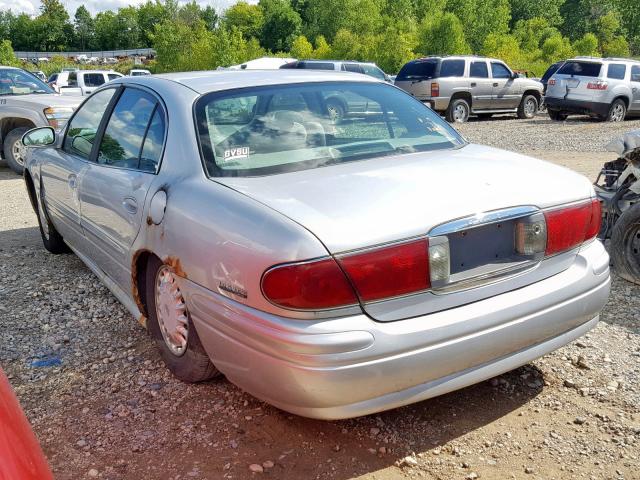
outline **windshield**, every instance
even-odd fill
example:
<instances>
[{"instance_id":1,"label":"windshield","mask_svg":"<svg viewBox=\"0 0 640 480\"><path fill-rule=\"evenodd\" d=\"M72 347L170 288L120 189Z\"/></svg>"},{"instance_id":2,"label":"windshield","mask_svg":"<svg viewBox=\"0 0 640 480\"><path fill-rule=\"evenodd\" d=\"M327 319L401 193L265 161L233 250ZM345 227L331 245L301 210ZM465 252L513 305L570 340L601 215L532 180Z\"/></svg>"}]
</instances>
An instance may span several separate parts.
<instances>
[{"instance_id":1,"label":"windshield","mask_svg":"<svg viewBox=\"0 0 640 480\"><path fill-rule=\"evenodd\" d=\"M0 96L15 95L22 95L38 93L44 93L48 94L55 93L51 88L32 74L19 69L14 69L0 68Z\"/></svg>"},{"instance_id":2,"label":"windshield","mask_svg":"<svg viewBox=\"0 0 640 480\"><path fill-rule=\"evenodd\" d=\"M315 83L248 88L225 92L214 92L203 96L197 101L195 111L200 144L206 169L210 176L252 176L288 172L377 157L452 148L464 145L464 140L443 120L431 110L402 91L386 84L355 82L323 82Z\"/></svg>"},{"instance_id":3,"label":"windshield","mask_svg":"<svg viewBox=\"0 0 640 480\"><path fill-rule=\"evenodd\" d=\"M558 74L574 75L581 76L594 77L598 77L601 69L602 64L598 63L588 62L571 61L566 63L558 70Z\"/></svg>"},{"instance_id":4,"label":"windshield","mask_svg":"<svg viewBox=\"0 0 640 480\"><path fill-rule=\"evenodd\" d=\"M396 79L400 81L405 80L410 80L429 79L435 76L436 69L438 62L437 58L431 60L410 62L403 66Z\"/></svg>"}]
</instances>

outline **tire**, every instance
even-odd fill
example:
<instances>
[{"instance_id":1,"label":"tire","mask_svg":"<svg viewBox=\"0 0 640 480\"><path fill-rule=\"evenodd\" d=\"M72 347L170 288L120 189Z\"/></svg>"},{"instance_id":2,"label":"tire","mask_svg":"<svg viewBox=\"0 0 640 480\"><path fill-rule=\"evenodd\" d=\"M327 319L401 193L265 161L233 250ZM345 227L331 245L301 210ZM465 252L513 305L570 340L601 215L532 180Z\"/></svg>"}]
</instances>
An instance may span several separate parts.
<instances>
[{"instance_id":1,"label":"tire","mask_svg":"<svg viewBox=\"0 0 640 480\"><path fill-rule=\"evenodd\" d=\"M445 113L445 117L448 122L453 123L464 123L468 120L470 113L470 106L468 101L463 98L458 98L451 101Z\"/></svg>"},{"instance_id":2,"label":"tire","mask_svg":"<svg viewBox=\"0 0 640 480\"><path fill-rule=\"evenodd\" d=\"M616 99L611 105L605 121L612 122L621 122L625 120L626 114L627 109L626 104L622 99Z\"/></svg>"},{"instance_id":3,"label":"tire","mask_svg":"<svg viewBox=\"0 0 640 480\"><path fill-rule=\"evenodd\" d=\"M162 288L167 288L167 298L175 302L176 294L181 298L180 290L174 282L164 282L165 275L174 276L173 269L163 263L156 257L152 255L147 266L145 279L149 333L154 339L163 360L168 369L179 379L185 382L193 383L208 380L220 374L209 358L201 342L184 302L183 316L175 313L176 307L170 303L175 316L182 316L185 322L179 324L186 327L186 343L182 352L175 352L176 345L171 343L168 335L166 339L157 313L162 310L163 304L158 308L158 298L163 302ZM162 322L165 331L170 327L168 308L164 311L168 322ZM183 334L179 336L184 340Z\"/></svg>"},{"instance_id":4,"label":"tire","mask_svg":"<svg viewBox=\"0 0 640 480\"><path fill-rule=\"evenodd\" d=\"M344 119L345 113L345 109L343 105L338 101L334 100L330 100L326 102L326 107L330 117L335 123L339 123Z\"/></svg>"},{"instance_id":5,"label":"tire","mask_svg":"<svg viewBox=\"0 0 640 480\"><path fill-rule=\"evenodd\" d=\"M566 120L568 116L567 114L557 110L548 109L547 111L549 116L552 121L564 121Z\"/></svg>"},{"instance_id":6,"label":"tire","mask_svg":"<svg viewBox=\"0 0 640 480\"><path fill-rule=\"evenodd\" d=\"M534 118L538 110L539 104L537 98L533 95L525 95L522 99L518 108L517 115L518 119L530 119Z\"/></svg>"},{"instance_id":7,"label":"tire","mask_svg":"<svg viewBox=\"0 0 640 480\"><path fill-rule=\"evenodd\" d=\"M44 203L43 193L41 194L39 199L35 195L35 200L37 203L37 216L43 244L46 250L53 254L62 254L69 253L71 250L64 241L63 237L56 229L52 222L51 222Z\"/></svg>"},{"instance_id":8,"label":"tire","mask_svg":"<svg viewBox=\"0 0 640 480\"><path fill-rule=\"evenodd\" d=\"M21 127L10 131L4 139L3 148L4 156L10 168L17 174L22 175L24 168L24 158L21 157L24 155L24 148L17 142L21 142L22 136L31 128Z\"/></svg>"},{"instance_id":9,"label":"tire","mask_svg":"<svg viewBox=\"0 0 640 480\"><path fill-rule=\"evenodd\" d=\"M624 279L636 284L640 284L640 204L635 204L621 215L615 224L612 231L610 251L611 257L616 273Z\"/></svg>"}]
</instances>

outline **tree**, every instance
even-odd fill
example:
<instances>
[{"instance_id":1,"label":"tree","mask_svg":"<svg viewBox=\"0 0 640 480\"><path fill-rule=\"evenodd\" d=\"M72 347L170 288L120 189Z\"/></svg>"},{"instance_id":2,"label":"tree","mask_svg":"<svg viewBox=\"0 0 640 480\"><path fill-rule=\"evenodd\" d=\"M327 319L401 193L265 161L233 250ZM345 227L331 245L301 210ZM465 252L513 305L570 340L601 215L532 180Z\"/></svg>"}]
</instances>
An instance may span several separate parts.
<instances>
[{"instance_id":1,"label":"tree","mask_svg":"<svg viewBox=\"0 0 640 480\"><path fill-rule=\"evenodd\" d=\"M348 30L357 35L363 35L377 33L382 27L383 21L381 11L382 0L307 0L305 14L308 21L305 27L305 33L308 38L315 38L322 34L329 42L333 42L336 33L342 29Z\"/></svg>"},{"instance_id":2,"label":"tree","mask_svg":"<svg viewBox=\"0 0 640 480\"><path fill-rule=\"evenodd\" d=\"M569 39L558 33L545 41L542 46L542 57L549 64L572 57L574 55L574 51Z\"/></svg>"},{"instance_id":3,"label":"tree","mask_svg":"<svg viewBox=\"0 0 640 480\"><path fill-rule=\"evenodd\" d=\"M204 23L206 28L211 31L215 29L218 23L219 18L217 12L212 6L208 5L201 11L201 18Z\"/></svg>"},{"instance_id":4,"label":"tree","mask_svg":"<svg viewBox=\"0 0 640 480\"><path fill-rule=\"evenodd\" d=\"M137 19L140 35L140 42L143 46L147 47L152 44L151 36L153 35L155 26L170 18L171 18L171 13L166 3L162 3L158 0L153 1L149 1L139 6L137 12ZM169 5L172 9L173 5Z\"/></svg>"},{"instance_id":5,"label":"tree","mask_svg":"<svg viewBox=\"0 0 640 480\"><path fill-rule=\"evenodd\" d=\"M461 22L455 14L449 12L445 13L442 12L425 18L419 28L418 34L417 51L425 55L444 54L463 54L470 53L471 51L465 37L464 29Z\"/></svg>"},{"instance_id":6,"label":"tree","mask_svg":"<svg viewBox=\"0 0 640 480\"><path fill-rule=\"evenodd\" d=\"M590 32L594 32L595 28L595 24L600 17L615 9L614 0L566 0L559 9L564 21L561 28L562 33L567 36L572 40L575 40Z\"/></svg>"},{"instance_id":7,"label":"tree","mask_svg":"<svg viewBox=\"0 0 640 480\"><path fill-rule=\"evenodd\" d=\"M362 49L359 37L350 31L345 29L341 29L336 34L333 42L331 46L331 51L334 58L339 59L357 60L360 59L360 53Z\"/></svg>"},{"instance_id":8,"label":"tree","mask_svg":"<svg viewBox=\"0 0 640 480\"><path fill-rule=\"evenodd\" d=\"M93 19L91 15L84 5L80 5L75 12L74 20L75 32L77 40L77 45L81 50L85 50L90 43L92 42L94 34L94 28Z\"/></svg>"},{"instance_id":9,"label":"tree","mask_svg":"<svg viewBox=\"0 0 640 480\"><path fill-rule=\"evenodd\" d=\"M69 16L60 0L42 0L41 13L34 21L33 33L36 37L36 46L43 51L61 51L67 48L73 36L73 28L69 21Z\"/></svg>"},{"instance_id":10,"label":"tree","mask_svg":"<svg viewBox=\"0 0 640 480\"><path fill-rule=\"evenodd\" d=\"M139 40L139 27L137 21L137 8L129 6L118 10L115 21L116 27L120 33L117 38L117 47L123 49L141 47Z\"/></svg>"},{"instance_id":11,"label":"tree","mask_svg":"<svg viewBox=\"0 0 640 480\"><path fill-rule=\"evenodd\" d=\"M96 15L94 23L95 29L95 43L94 47L103 50L117 49L119 45L118 39L122 32L121 32L119 28L117 15L112 11L106 11L100 12Z\"/></svg>"},{"instance_id":12,"label":"tree","mask_svg":"<svg viewBox=\"0 0 640 480\"><path fill-rule=\"evenodd\" d=\"M314 50L312 45L307 39L304 35L300 35L293 41L290 52L291 56L298 59L309 59L313 57Z\"/></svg>"},{"instance_id":13,"label":"tree","mask_svg":"<svg viewBox=\"0 0 640 480\"><path fill-rule=\"evenodd\" d=\"M255 37L259 38L262 32L264 21L264 15L263 10L260 6L249 4L244 1L240 1L229 8L225 11L223 23L228 29L237 28L245 38Z\"/></svg>"},{"instance_id":14,"label":"tree","mask_svg":"<svg viewBox=\"0 0 640 480\"><path fill-rule=\"evenodd\" d=\"M535 18L543 18L551 25L559 26L562 22L562 17L560 14L560 8L564 3L565 0L510 0L511 8L511 24L514 25L519 21L528 20Z\"/></svg>"},{"instance_id":15,"label":"tree","mask_svg":"<svg viewBox=\"0 0 640 480\"><path fill-rule=\"evenodd\" d=\"M486 38L481 53L484 55L501 59L513 67L518 67L522 65L523 57L518 40L514 35L508 34L497 34L491 33Z\"/></svg>"},{"instance_id":16,"label":"tree","mask_svg":"<svg viewBox=\"0 0 640 480\"><path fill-rule=\"evenodd\" d=\"M0 65L11 66L15 66L19 65L19 61L15 56L10 40L0 40Z\"/></svg>"},{"instance_id":17,"label":"tree","mask_svg":"<svg viewBox=\"0 0 640 480\"><path fill-rule=\"evenodd\" d=\"M288 0L260 0L258 5L263 9L264 15L264 22L262 28L260 40L261 45L267 49L273 51L285 51L289 50L294 39L300 34L302 22L300 16L291 6Z\"/></svg>"},{"instance_id":18,"label":"tree","mask_svg":"<svg viewBox=\"0 0 640 480\"><path fill-rule=\"evenodd\" d=\"M573 45L575 51L577 55L586 56L598 56L598 40L596 36L592 33L586 33L583 37L575 41Z\"/></svg>"},{"instance_id":19,"label":"tree","mask_svg":"<svg viewBox=\"0 0 640 480\"><path fill-rule=\"evenodd\" d=\"M446 12L454 13L464 27L465 38L473 52L480 51L488 34L503 34L508 33L510 20L511 16L509 0L448 0L446 8Z\"/></svg>"},{"instance_id":20,"label":"tree","mask_svg":"<svg viewBox=\"0 0 640 480\"><path fill-rule=\"evenodd\" d=\"M327 59L331 57L331 47L327 42L324 36L320 35L315 39L315 48L313 53L313 57L317 59Z\"/></svg>"}]
</instances>

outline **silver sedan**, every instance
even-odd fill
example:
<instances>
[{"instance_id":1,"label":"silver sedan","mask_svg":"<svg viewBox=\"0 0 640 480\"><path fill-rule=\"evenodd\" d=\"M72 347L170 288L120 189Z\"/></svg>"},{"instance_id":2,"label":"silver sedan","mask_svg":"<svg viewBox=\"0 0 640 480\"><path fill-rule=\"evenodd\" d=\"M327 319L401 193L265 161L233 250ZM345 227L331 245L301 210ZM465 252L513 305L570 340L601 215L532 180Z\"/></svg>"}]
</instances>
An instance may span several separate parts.
<instances>
[{"instance_id":1,"label":"silver sedan","mask_svg":"<svg viewBox=\"0 0 640 480\"><path fill-rule=\"evenodd\" d=\"M285 410L309 417L332 419L359 416L423 400L487 379L533 360L581 336L595 326L609 292L609 257L596 237L600 224L600 205L588 180L566 169L510 152L469 144L432 111L396 87L357 74L282 70L202 72L116 79L97 91L81 105L61 133L43 127L27 133L22 142L30 147L24 179L40 224L44 247L52 253L75 252L153 336L168 367L178 378L195 383L221 374L250 393ZM330 105L344 104L345 115L334 116Z\"/></svg>"}]
</instances>

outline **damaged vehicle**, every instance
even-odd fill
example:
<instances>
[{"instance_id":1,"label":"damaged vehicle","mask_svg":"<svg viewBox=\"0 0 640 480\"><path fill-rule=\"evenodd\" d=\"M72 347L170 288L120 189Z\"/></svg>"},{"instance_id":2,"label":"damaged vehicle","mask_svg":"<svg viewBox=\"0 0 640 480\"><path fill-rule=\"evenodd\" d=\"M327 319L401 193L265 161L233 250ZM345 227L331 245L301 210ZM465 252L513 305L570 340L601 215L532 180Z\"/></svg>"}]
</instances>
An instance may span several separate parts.
<instances>
[{"instance_id":1,"label":"damaged vehicle","mask_svg":"<svg viewBox=\"0 0 640 480\"><path fill-rule=\"evenodd\" d=\"M332 72L279 70L195 72L118 79L100 88L82 104L59 135L46 128L31 130L22 140L30 152L24 179L40 225L44 245L51 253L75 252L127 308L148 327L168 368L180 379L194 383L220 375L259 398L291 413L325 419L355 417L416 402L485 380L529 362L576 339L595 326L609 293L609 257L596 236L600 228L600 203L589 180L567 169L510 152L468 143L436 113L400 89L373 78ZM327 102L336 91L365 100L379 115L355 115L336 121Z\"/></svg>"},{"instance_id":2,"label":"damaged vehicle","mask_svg":"<svg viewBox=\"0 0 640 480\"><path fill-rule=\"evenodd\" d=\"M607 145L606 150L616 153L619 157L614 161L605 163L595 183L595 190L602 203L603 220L599 236L602 241L611 240L609 249L616 273L630 282L640 284L640 130L635 130L626 134Z\"/></svg>"}]
</instances>

